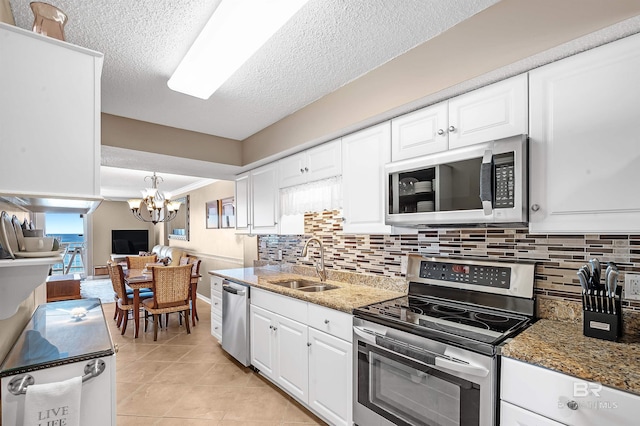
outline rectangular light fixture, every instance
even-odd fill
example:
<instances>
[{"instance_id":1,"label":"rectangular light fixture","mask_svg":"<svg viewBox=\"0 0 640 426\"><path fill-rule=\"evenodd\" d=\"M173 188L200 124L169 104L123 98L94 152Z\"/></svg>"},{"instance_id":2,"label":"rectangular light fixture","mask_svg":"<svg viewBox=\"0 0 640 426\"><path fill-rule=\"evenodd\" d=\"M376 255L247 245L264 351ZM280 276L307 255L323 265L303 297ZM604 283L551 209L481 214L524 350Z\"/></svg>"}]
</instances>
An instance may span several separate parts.
<instances>
[{"instance_id":1,"label":"rectangular light fixture","mask_svg":"<svg viewBox=\"0 0 640 426\"><path fill-rule=\"evenodd\" d=\"M308 0L222 0L205 26L169 80L168 85L172 90L203 99L207 99L235 72L281 27L306 4Z\"/></svg>"}]
</instances>

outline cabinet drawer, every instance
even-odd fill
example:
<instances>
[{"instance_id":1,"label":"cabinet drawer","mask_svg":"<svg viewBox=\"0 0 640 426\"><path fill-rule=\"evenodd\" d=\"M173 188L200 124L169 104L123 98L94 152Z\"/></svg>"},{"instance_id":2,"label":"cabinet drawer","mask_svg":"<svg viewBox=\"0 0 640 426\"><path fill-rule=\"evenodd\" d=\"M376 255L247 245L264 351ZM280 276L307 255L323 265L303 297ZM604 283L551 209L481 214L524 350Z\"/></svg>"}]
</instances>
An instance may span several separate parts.
<instances>
[{"instance_id":1,"label":"cabinet drawer","mask_svg":"<svg viewBox=\"0 0 640 426\"><path fill-rule=\"evenodd\" d=\"M222 326L221 319L213 316L211 318L211 334L219 340L221 340L222 336Z\"/></svg>"},{"instance_id":2,"label":"cabinet drawer","mask_svg":"<svg viewBox=\"0 0 640 426\"><path fill-rule=\"evenodd\" d=\"M352 342L352 316L343 312L310 303L308 306L308 325L326 333L347 341Z\"/></svg>"},{"instance_id":3,"label":"cabinet drawer","mask_svg":"<svg viewBox=\"0 0 640 426\"><path fill-rule=\"evenodd\" d=\"M221 295L222 293L223 278L216 276L211 276L211 293L212 295L217 294Z\"/></svg>"},{"instance_id":4,"label":"cabinet drawer","mask_svg":"<svg viewBox=\"0 0 640 426\"><path fill-rule=\"evenodd\" d=\"M216 295L212 293L211 296L211 309L212 315L217 314L215 315L221 316L222 314L222 299L221 295Z\"/></svg>"},{"instance_id":5,"label":"cabinet drawer","mask_svg":"<svg viewBox=\"0 0 640 426\"><path fill-rule=\"evenodd\" d=\"M501 377L501 399L515 405L570 426L579 426L608 424L620 426L637 424L639 397L628 393L530 364L503 357Z\"/></svg>"},{"instance_id":6,"label":"cabinet drawer","mask_svg":"<svg viewBox=\"0 0 640 426\"><path fill-rule=\"evenodd\" d=\"M518 407L504 401L501 401L500 406L500 426L563 426L562 424Z\"/></svg>"},{"instance_id":7,"label":"cabinet drawer","mask_svg":"<svg viewBox=\"0 0 640 426\"><path fill-rule=\"evenodd\" d=\"M268 291L259 289L252 287L250 295L251 304L279 314L302 323L306 323L307 319L307 302L281 295Z\"/></svg>"}]
</instances>

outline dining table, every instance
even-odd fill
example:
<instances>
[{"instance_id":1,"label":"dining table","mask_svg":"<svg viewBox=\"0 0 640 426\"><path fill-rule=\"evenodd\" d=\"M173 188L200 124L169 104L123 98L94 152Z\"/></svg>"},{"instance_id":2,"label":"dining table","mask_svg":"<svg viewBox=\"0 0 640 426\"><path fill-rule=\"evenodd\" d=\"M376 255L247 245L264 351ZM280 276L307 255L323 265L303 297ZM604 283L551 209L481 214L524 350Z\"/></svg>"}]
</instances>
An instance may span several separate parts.
<instances>
[{"instance_id":1,"label":"dining table","mask_svg":"<svg viewBox=\"0 0 640 426\"><path fill-rule=\"evenodd\" d=\"M125 284L133 290L134 318L134 338L138 337L139 333L140 311L140 289L148 288L153 289L153 278L151 270L143 269L128 269L124 272ZM191 292L190 297L193 305L197 297L196 290L196 286L191 285L190 288ZM194 327L196 319L192 308L191 311L192 323ZM198 274L192 274L191 279L202 277Z\"/></svg>"}]
</instances>

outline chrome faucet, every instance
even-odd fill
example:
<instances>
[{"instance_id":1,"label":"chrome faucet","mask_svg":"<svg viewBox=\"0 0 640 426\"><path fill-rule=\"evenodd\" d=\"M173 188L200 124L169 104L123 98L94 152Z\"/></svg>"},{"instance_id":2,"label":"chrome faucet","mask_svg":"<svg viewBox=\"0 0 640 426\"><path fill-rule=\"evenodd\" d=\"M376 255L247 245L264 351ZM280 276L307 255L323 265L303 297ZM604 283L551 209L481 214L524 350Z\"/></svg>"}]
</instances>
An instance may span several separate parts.
<instances>
[{"instance_id":1,"label":"chrome faucet","mask_svg":"<svg viewBox=\"0 0 640 426\"><path fill-rule=\"evenodd\" d=\"M308 246L310 242L314 241L318 243L320 247L320 267L318 267L317 261L315 267L322 283L326 281L326 272L324 264L324 247L320 239L314 237L310 237L306 242L303 249L302 254L303 258L307 256Z\"/></svg>"}]
</instances>

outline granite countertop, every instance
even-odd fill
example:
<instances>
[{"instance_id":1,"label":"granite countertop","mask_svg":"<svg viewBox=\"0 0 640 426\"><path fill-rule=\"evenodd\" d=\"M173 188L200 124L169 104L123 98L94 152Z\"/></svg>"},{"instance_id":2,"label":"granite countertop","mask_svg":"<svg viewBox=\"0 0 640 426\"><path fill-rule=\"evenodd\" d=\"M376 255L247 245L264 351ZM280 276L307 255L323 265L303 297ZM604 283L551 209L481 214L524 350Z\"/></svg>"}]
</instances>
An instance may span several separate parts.
<instances>
[{"instance_id":1,"label":"granite countertop","mask_svg":"<svg viewBox=\"0 0 640 426\"><path fill-rule=\"evenodd\" d=\"M290 279L298 279L303 278L320 282L319 277L310 275L308 271L302 268L298 268L288 271L264 268L237 268L239 269L216 270L209 271L210 274L258 288L274 292L320 305L351 314L354 308L407 295L392 283L387 285L380 284L385 280L363 274L345 273L338 275L330 273L326 283L334 285L340 288L319 292L309 293L272 284L268 281L280 281ZM369 283L376 280L375 286L358 284L358 282Z\"/></svg>"},{"instance_id":2,"label":"granite countertop","mask_svg":"<svg viewBox=\"0 0 640 426\"><path fill-rule=\"evenodd\" d=\"M589 381L598 382L603 385L640 395L640 338L637 334L625 335L620 342L612 342L584 336L581 322L575 322L541 319L508 343L502 349L502 355L580 378Z\"/></svg>"}]
</instances>

